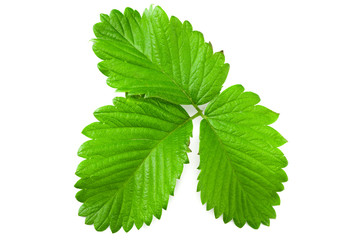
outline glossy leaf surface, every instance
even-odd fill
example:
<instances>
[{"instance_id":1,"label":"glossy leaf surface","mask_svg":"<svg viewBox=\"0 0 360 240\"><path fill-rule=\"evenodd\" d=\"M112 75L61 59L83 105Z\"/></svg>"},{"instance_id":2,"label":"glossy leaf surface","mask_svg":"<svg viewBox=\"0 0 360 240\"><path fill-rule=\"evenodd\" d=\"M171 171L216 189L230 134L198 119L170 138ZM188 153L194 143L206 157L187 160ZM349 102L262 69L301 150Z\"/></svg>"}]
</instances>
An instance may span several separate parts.
<instances>
[{"instance_id":1,"label":"glossy leaf surface","mask_svg":"<svg viewBox=\"0 0 360 240\"><path fill-rule=\"evenodd\" d=\"M233 220L238 227L242 227L247 222L252 228L259 228L260 224L270 225L269 219L277 217L273 206L281 204L277 192L284 190L282 182L287 181L287 176L282 169L288 164L284 154L277 148L287 142L280 134L268 125L276 121L278 114L262 106L257 104L260 100L258 96L251 92L244 92L244 88L240 85L234 85L223 92L209 104L205 111L205 119L201 120L200 133L200 170L198 188L201 193L201 201L207 205L207 209L214 209L216 219L222 215L225 223Z\"/></svg>"},{"instance_id":2,"label":"glossy leaf surface","mask_svg":"<svg viewBox=\"0 0 360 240\"><path fill-rule=\"evenodd\" d=\"M176 181L181 175L184 163L188 162L187 154L189 141L192 131L192 122L185 110L181 107L155 99L129 98L114 98L114 106L107 106L99 108L94 114L98 121L89 125L83 130L83 134L92 139L83 144L79 150L78 155L86 159L79 164L76 174L82 178L76 183L75 187L83 189L77 193L76 198L83 203L78 214L86 217L86 224L93 224L98 231L104 230L109 226L114 233L123 227L125 231L129 231L134 223L138 229L145 223L149 226L153 216L161 218L162 209L166 209L169 197L174 191Z\"/></svg>"},{"instance_id":3,"label":"glossy leaf surface","mask_svg":"<svg viewBox=\"0 0 360 240\"><path fill-rule=\"evenodd\" d=\"M200 170L198 186L202 203L207 205L207 210L214 209L216 219L222 215L225 223L233 220L236 226L243 227L246 223L257 230L261 224L270 225L270 219L277 217L273 206L281 204L278 193L284 189L283 182L287 181L287 176L283 169L288 163L279 147L287 141L275 130L269 126L277 120L278 114L258 104L261 99L253 92L244 92L242 85L235 85L219 93L230 69L225 60L223 52L214 53L210 43L206 43L202 34L194 30L188 21L182 22L175 17L169 17L158 5L145 10L143 14L128 8L123 13L114 9L109 15L101 14L101 22L94 25L95 38L93 48L96 55L102 60L98 65L100 71L108 77L107 83L118 91L125 92L126 98L115 98L114 105L100 108L94 114L98 121L87 126L82 132L92 140L86 142L80 147L78 155L86 159L79 164L76 174L81 178L74 186L81 189L75 197L82 203L78 215L86 217L85 224L93 224L98 232L110 228L112 232L116 232L121 228L128 232L135 224L138 229L144 224L150 225L153 217L160 217L174 191L176 180L180 177L184 163L188 162L187 152L192 130L192 120L200 115L203 119L200 125ZM179 105L193 105L198 112L190 118L187 112ZM204 113L198 106L209 102Z\"/></svg>"},{"instance_id":4,"label":"glossy leaf surface","mask_svg":"<svg viewBox=\"0 0 360 240\"><path fill-rule=\"evenodd\" d=\"M122 13L115 9L108 15L102 14L100 23L95 24L94 28L95 36L93 48L96 55L104 61L99 63L99 68L108 78L108 84L119 91L137 94L144 94L148 97L158 97L177 104L193 104L200 105L208 102L216 96L220 91L228 73L229 65L224 63L225 59L222 52L213 53L212 47L209 43L205 43L203 35L197 31L193 31L191 24L187 20L183 23L175 17L170 18L159 6L145 10L142 16L136 11L128 8Z\"/></svg>"}]
</instances>

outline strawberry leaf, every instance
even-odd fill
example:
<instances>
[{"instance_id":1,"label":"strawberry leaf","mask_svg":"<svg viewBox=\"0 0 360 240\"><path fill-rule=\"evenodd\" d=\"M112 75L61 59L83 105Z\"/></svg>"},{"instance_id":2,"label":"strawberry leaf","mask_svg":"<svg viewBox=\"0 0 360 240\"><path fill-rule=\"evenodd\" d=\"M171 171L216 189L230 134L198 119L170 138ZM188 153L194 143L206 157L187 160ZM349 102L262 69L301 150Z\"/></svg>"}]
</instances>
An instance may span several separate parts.
<instances>
[{"instance_id":1,"label":"strawberry leaf","mask_svg":"<svg viewBox=\"0 0 360 240\"><path fill-rule=\"evenodd\" d=\"M287 181L287 176L283 169L287 164L286 158L278 148L287 141L269 125L277 120L278 114L258 104L260 100L256 94L245 91L241 85L232 86L219 94L229 70L222 52L213 53L211 44L205 42L202 33L193 30L189 21L182 22L175 17L169 18L160 7L150 7L141 16L138 12L128 8L122 13L117 10L111 11L110 15L102 14L100 23L95 24L94 29L95 36L93 50L102 61L98 65L100 71L108 77L107 84L126 94L126 98L114 98L114 105L99 108L94 114L98 121L86 127L82 132L91 139L80 147L78 155L86 159L79 164L76 174L81 178L74 186L81 189L75 197L83 203L79 210L79 215L86 217L85 224L94 224L95 230L102 231L110 226L111 232L117 232L122 227L127 233L134 225L139 229L145 224L149 225L154 217L161 218L162 209L166 209L170 195L173 195L176 181L181 175L184 163L188 163L189 139L192 133L192 120L200 115L203 119L200 125L200 157L198 191L201 191L201 200L208 210L214 209L216 219L222 215L225 223L233 220L236 226L243 227L246 223L257 230L261 224L270 225L270 219L277 217L273 206L281 204L278 193L284 189L283 182ZM191 117L179 104L191 104L198 112ZM199 105L210 102L203 113Z\"/></svg>"},{"instance_id":2,"label":"strawberry leaf","mask_svg":"<svg viewBox=\"0 0 360 240\"><path fill-rule=\"evenodd\" d=\"M268 125L276 121L278 114L260 105L256 105L260 100L258 96L251 92L244 92L244 88L240 85L235 85L224 91L207 106L204 118L201 122L200 131L200 167L201 171L198 178L198 191L201 191L202 204L207 203L207 209L214 209L216 219L222 215L225 223L233 220L238 227L242 227L246 222L255 229L259 228L260 224L270 225L269 219L277 217L273 206L281 204L277 192L284 190L282 182L287 181L287 176L282 169L287 165L287 161L283 154L277 147L283 145L286 141L280 134Z\"/></svg>"},{"instance_id":3,"label":"strawberry leaf","mask_svg":"<svg viewBox=\"0 0 360 240\"><path fill-rule=\"evenodd\" d=\"M98 121L89 125L83 130L83 134L92 139L80 146L78 155L86 159L79 164L76 175L82 178L74 185L81 190L77 193L76 198L83 203L79 211L79 215L86 217L86 224L94 224L97 231L104 231L109 225L112 232L117 232L122 226L126 232L135 224L138 229L144 224L150 225L153 216L160 219L162 210L167 208L169 195L173 195L176 181L181 175L184 163L188 162L187 156L189 140L192 133L192 120L182 107L154 99L144 99L136 97L128 98L114 98L114 106L107 106L99 108L94 114Z\"/></svg>"},{"instance_id":4,"label":"strawberry leaf","mask_svg":"<svg viewBox=\"0 0 360 240\"><path fill-rule=\"evenodd\" d=\"M207 103L219 93L228 73L229 65L224 63L225 59L222 52L213 53L212 47L209 43L205 43L203 35L197 31L193 31L191 24L187 20L183 23L175 17L170 18L159 6L145 10L142 17L137 11L128 8L122 13L114 9L109 15L102 14L100 23L94 24L94 32L96 36L93 47L95 54L104 61L99 63L99 68L108 78L107 83L121 92L127 92L135 94L144 94L148 97L158 97L177 104L194 104L199 105Z\"/></svg>"}]
</instances>

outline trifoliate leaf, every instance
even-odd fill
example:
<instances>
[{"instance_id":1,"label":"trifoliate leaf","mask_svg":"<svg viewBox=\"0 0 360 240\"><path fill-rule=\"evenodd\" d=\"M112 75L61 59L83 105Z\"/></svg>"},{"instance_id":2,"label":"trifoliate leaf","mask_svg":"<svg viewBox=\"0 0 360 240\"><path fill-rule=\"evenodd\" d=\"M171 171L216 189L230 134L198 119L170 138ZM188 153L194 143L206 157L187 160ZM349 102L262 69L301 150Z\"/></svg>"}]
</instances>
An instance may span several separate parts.
<instances>
[{"instance_id":1,"label":"trifoliate leaf","mask_svg":"<svg viewBox=\"0 0 360 240\"><path fill-rule=\"evenodd\" d=\"M79 164L76 174L81 178L75 185L80 190L75 197L83 203L78 214L86 217L86 224L93 224L98 231L102 231L109 227L113 233L122 227L128 232L135 224L138 229L144 224L150 225L153 217L161 218L162 209L167 207L169 196L173 194L176 181L181 175L183 164L188 162L187 156L189 140L192 133L192 120L198 116L203 117L200 127L200 169L198 189L201 193L201 201L207 204L207 209L214 209L216 219L222 215L225 223L232 220L240 228L247 222L252 228L259 228L261 223L268 225L276 215L273 207L281 202L277 193L283 189L283 184L288 178L282 169L287 165L287 160L279 149L286 141L278 132L268 125L276 121L278 114L258 104L260 100L256 94L244 91L242 86L236 85L219 94L229 70L222 52L214 53L211 44L205 42L202 33L193 30L189 21L182 22L175 17L170 17L159 7L151 7L141 15L128 7L123 13L113 9L110 15L102 14L100 23L95 24L94 29L95 36L93 48L96 55L102 60L98 66L101 72L108 76L108 85L126 93L126 98L115 98L113 106L106 106L99 109L94 114L98 121L86 127L82 132L92 140L82 144L78 155L86 159ZM179 104L192 104L198 112L191 118ZM210 102L203 114L198 105Z\"/></svg>"},{"instance_id":2,"label":"trifoliate leaf","mask_svg":"<svg viewBox=\"0 0 360 240\"><path fill-rule=\"evenodd\" d=\"M93 48L96 55L104 61L99 63L99 68L108 78L108 84L119 91L137 94L144 94L148 97L158 97L177 104L193 104L200 105L208 102L216 96L220 91L228 73L229 65L224 63L225 59L222 52L213 53L212 47L209 43L205 43L203 35L197 31L193 31L191 24L187 20L183 23L175 17L170 18L159 6L145 10L142 17L137 11L128 8L122 13L115 9L108 15L102 14L100 23L95 24L94 29L95 36Z\"/></svg>"},{"instance_id":3,"label":"trifoliate leaf","mask_svg":"<svg viewBox=\"0 0 360 240\"><path fill-rule=\"evenodd\" d=\"M202 202L207 204L207 209L214 209L216 219L222 215L225 223L233 220L238 227L242 227L246 222L255 229L259 228L260 224L269 225L271 218L276 218L276 213L272 206L281 204L277 192L284 190L282 182L287 181L287 176L282 169L287 165L287 161L282 152L277 148L287 141L280 134L268 125L277 120L278 114L260 105L256 105L260 100L258 96L251 92L244 92L244 88L240 85L235 85L224 91L209 104L205 111L205 119L201 120L200 133L200 170L198 188L201 193Z\"/></svg>"},{"instance_id":4,"label":"trifoliate leaf","mask_svg":"<svg viewBox=\"0 0 360 240\"><path fill-rule=\"evenodd\" d=\"M153 216L160 218L163 209L167 207L169 195L173 195L176 181L181 175L184 163L188 162L187 156L189 140L192 133L192 122L185 110L180 106L174 105L160 100L135 97L128 98L114 98L114 106L107 106L99 108L94 114L98 121L89 125L83 130L83 134L92 139L86 142L80 147L78 155L86 159L79 164L76 174L82 178L76 183L75 187L82 189L77 193L76 198L83 203L78 214L86 217L86 224L94 224L97 231L104 231L109 225L112 232L117 232L122 226L126 232L135 224L138 229L144 224L150 225Z\"/></svg>"}]
</instances>

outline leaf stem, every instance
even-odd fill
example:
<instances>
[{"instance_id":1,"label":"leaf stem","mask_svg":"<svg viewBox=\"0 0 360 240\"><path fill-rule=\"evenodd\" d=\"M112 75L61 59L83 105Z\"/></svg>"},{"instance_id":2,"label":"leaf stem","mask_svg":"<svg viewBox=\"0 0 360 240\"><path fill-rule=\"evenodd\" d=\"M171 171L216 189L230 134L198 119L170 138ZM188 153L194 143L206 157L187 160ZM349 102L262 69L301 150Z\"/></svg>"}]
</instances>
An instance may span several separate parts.
<instances>
[{"instance_id":1,"label":"leaf stem","mask_svg":"<svg viewBox=\"0 0 360 240\"><path fill-rule=\"evenodd\" d=\"M201 109L195 104L192 104L194 108L198 111L196 114L191 117L193 119L199 116L201 116L204 120L206 117L203 113Z\"/></svg>"},{"instance_id":2,"label":"leaf stem","mask_svg":"<svg viewBox=\"0 0 360 240\"><path fill-rule=\"evenodd\" d=\"M195 109L199 112L203 112L202 111L196 104L192 104Z\"/></svg>"},{"instance_id":3,"label":"leaf stem","mask_svg":"<svg viewBox=\"0 0 360 240\"><path fill-rule=\"evenodd\" d=\"M198 117L199 116L203 115L202 114L201 112L198 112L189 118L193 119L192 120Z\"/></svg>"}]
</instances>

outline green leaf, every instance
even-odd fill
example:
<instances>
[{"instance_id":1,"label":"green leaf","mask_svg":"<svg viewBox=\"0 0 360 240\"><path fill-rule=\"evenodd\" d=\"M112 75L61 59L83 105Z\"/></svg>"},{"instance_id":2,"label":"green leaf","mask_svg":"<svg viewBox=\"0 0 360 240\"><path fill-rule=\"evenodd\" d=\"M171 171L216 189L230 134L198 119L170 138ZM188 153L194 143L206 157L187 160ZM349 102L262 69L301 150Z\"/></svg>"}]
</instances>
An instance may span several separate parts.
<instances>
[{"instance_id":1,"label":"green leaf","mask_svg":"<svg viewBox=\"0 0 360 240\"><path fill-rule=\"evenodd\" d=\"M166 209L170 195L173 195L176 181L180 177L184 163L188 163L189 139L192 133L192 120L198 116L203 116L200 127L200 170L198 188L201 193L202 204L207 204L207 209L214 209L216 219L222 215L225 223L232 220L239 228L247 224L256 229L262 224L269 225L271 219L277 217L273 206L280 204L278 192L283 190L283 182L287 181L287 176L283 169L287 164L287 160L278 148L287 141L269 125L277 120L278 114L258 104L260 100L256 94L244 91L242 85L236 85L219 94L229 70L222 51L214 53L210 43L206 43L202 34L192 28L188 21L182 22L175 17L170 17L159 7L149 7L141 16L138 12L128 8L122 13L115 9L108 15L102 13L100 22L94 25L95 37L93 47L95 54L102 60L98 65L100 71L108 77L107 83L118 91L125 92L126 98L114 98L114 106L106 106L99 109L94 114L98 121L86 127L82 132L91 139L80 147L78 155L86 159L79 164L76 174L81 178L74 186L81 189L75 197L83 203L79 210L79 215L86 217L85 223L94 225L96 230L102 231L109 227L113 233L122 228L128 232L134 225L138 228L151 223L153 216L161 218L162 209ZM198 112L194 116L190 117L179 104L192 104ZM209 102L204 115L198 106Z\"/></svg>"},{"instance_id":2,"label":"green leaf","mask_svg":"<svg viewBox=\"0 0 360 240\"><path fill-rule=\"evenodd\" d=\"M79 164L76 174L82 178L74 185L81 190L77 193L76 198L83 203L78 214L86 217L86 224L94 224L97 231L104 231L109 225L113 233L123 227L125 231L129 231L134 224L139 228L145 223L149 226L154 216L160 219L162 210L167 208L169 195L173 195L176 181L181 175L184 163L188 163L189 139L192 133L192 120L182 107L154 99L145 99L136 96L127 98L114 98L114 106L107 106L99 108L94 114L98 121L89 125L83 130L83 134L92 139L86 142L80 147L78 155L86 159Z\"/></svg>"},{"instance_id":3,"label":"green leaf","mask_svg":"<svg viewBox=\"0 0 360 240\"><path fill-rule=\"evenodd\" d=\"M205 119L201 120L200 133L200 173L198 179L198 191L201 191L202 204L207 203L207 209L214 209L216 219L222 215L225 223L233 220L238 227L242 227L246 222L255 229L259 228L260 224L269 225L271 218L276 218L276 213L272 206L281 204L277 192L284 190L282 182L287 181L287 176L282 169L287 165L287 161L282 152L277 148L287 141L276 131L268 125L276 121L278 114L260 105L256 105L260 100L258 96L251 92L244 92L244 88L240 85L235 85L224 91L209 104L205 111Z\"/></svg>"},{"instance_id":4,"label":"green leaf","mask_svg":"<svg viewBox=\"0 0 360 240\"><path fill-rule=\"evenodd\" d=\"M119 91L135 94L144 94L148 97L158 97L177 104L194 104L199 105L207 103L219 93L228 73L229 65L224 63L225 59L222 52L213 53L211 44L205 43L203 35L197 31L193 31L191 25L187 20L183 23L175 17L170 18L159 6L145 10L142 17L137 11L128 8L122 13L117 10L111 11L110 15L101 14L101 22L94 25L94 32L96 36L93 47L95 54L104 61L99 63L99 68L108 78L107 83Z\"/></svg>"}]
</instances>

